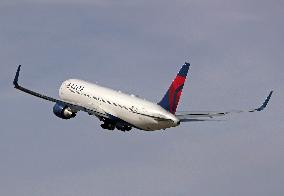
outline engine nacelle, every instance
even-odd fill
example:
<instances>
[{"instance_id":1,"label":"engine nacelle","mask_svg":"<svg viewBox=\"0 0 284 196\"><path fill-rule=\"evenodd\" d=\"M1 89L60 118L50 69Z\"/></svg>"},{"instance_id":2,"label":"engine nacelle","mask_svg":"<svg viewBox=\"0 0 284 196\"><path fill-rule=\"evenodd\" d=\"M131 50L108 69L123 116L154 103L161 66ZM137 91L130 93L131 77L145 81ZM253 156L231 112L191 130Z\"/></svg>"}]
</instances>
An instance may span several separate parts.
<instances>
[{"instance_id":1,"label":"engine nacelle","mask_svg":"<svg viewBox=\"0 0 284 196\"><path fill-rule=\"evenodd\" d=\"M75 112L71 112L73 111L67 106L60 103L56 103L53 108L53 113L58 117L62 119L70 119L75 117L76 115L76 113Z\"/></svg>"}]
</instances>

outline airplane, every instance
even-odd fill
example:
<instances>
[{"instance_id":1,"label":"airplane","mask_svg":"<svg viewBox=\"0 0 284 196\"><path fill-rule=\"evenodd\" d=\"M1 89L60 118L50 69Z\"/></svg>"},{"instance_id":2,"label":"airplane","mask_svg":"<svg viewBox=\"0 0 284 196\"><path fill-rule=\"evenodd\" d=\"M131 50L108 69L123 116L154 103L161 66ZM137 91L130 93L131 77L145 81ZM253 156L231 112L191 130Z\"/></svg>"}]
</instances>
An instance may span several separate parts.
<instances>
[{"instance_id":1,"label":"airplane","mask_svg":"<svg viewBox=\"0 0 284 196\"><path fill-rule=\"evenodd\" d=\"M19 65L13 82L14 88L34 96L54 103L53 112L59 118L67 120L75 117L79 111L87 112L88 114L96 117L102 122L101 127L108 130L113 130L117 129L121 131L129 131L133 128L145 131L151 131L164 130L170 128L179 126L182 122L209 121L216 119L214 118L227 115L232 113L251 112L261 111L265 109L272 95L273 91L271 91L262 105L258 108L245 111L239 110L224 112L177 112L177 109L190 66L186 61L182 66L176 77L173 81L166 93L159 103L154 103L140 98L134 95L130 95L85 81L77 79L69 79L63 82L59 90L59 95L60 99L53 98L36 92L23 87L18 84L18 80L20 72L21 65Z\"/></svg>"}]
</instances>

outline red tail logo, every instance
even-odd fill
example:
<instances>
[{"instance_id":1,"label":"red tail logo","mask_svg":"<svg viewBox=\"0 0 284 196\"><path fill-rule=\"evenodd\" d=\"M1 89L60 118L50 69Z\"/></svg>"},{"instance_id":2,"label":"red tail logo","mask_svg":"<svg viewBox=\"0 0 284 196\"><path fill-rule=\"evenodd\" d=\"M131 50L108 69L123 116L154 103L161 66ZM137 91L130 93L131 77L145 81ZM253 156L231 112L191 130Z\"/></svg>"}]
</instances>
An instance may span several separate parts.
<instances>
[{"instance_id":1,"label":"red tail logo","mask_svg":"<svg viewBox=\"0 0 284 196\"><path fill-rule=\"evenodd\" d=\"M176 111L182 92L189 68L190 64L189 63L185 63L182 67L178 74L172 83L169 89L164 97L158 104L168 111L175 115Z\"/></svg>"}]
</instances>

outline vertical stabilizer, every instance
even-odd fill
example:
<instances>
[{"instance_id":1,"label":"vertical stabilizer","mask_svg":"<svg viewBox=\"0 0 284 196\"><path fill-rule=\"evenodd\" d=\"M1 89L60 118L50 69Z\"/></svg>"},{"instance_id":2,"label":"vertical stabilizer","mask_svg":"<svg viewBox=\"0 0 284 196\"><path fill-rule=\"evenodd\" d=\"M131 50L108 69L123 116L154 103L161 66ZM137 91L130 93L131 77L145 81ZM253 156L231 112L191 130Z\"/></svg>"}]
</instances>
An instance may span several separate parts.
<instances>
[{"instance_id":1,"label":"vertical stabilizer","mask_svg":"<svg viewBox=\"0 0 284 196\"><path fill-rule=\"evenodd\" d=\"M186 62L185 63L180 70L178 74L172 83L169 89L162 100L158 103L159 105L165 109L173 114L175 114L182 92L189 68L190 64Z\"/></svg>"}]
</instances>

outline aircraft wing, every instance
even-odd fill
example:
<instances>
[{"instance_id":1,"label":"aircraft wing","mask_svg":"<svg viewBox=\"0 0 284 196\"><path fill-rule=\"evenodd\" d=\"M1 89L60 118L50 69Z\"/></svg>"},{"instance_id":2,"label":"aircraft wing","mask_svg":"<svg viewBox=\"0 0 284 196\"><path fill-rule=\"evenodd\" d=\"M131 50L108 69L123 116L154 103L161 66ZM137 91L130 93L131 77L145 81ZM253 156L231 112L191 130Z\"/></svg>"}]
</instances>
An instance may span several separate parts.
<instances>
[{"instance_id":1,"label":"aircraft wing","mask_svg":"<svg viewBox=\"0 0 284 196\"><path fill-rule=\"evenodd\" d=\"M252 112L261 111L265 109L267 105L270 100L273 93L271 90L268 96L261 106L259 108L248 110L233 110L224 112L210 111L204 111L186 112L177 112L176 116L181 122L198 121L211 121L216 117L220 117L235 113Z\"/></svg>"},{"instance_id":2,"label":"aircraft wing","mask_svg":"<svg viewBox=\"0 0 284 196\"><path fill-rule=\"evenodd\" d=\"M21 67L21 65L19 65L13 82L15 88L26 93L34 96L48 101L57 103L61 103L69 107L75 112L82 111L86 112L90 114L97 115L97 112L85 107L78 105L75 103L71 103L54 98L41 94L23 87L18 84L18 80Z\"/></svg>"}]
</instances>

